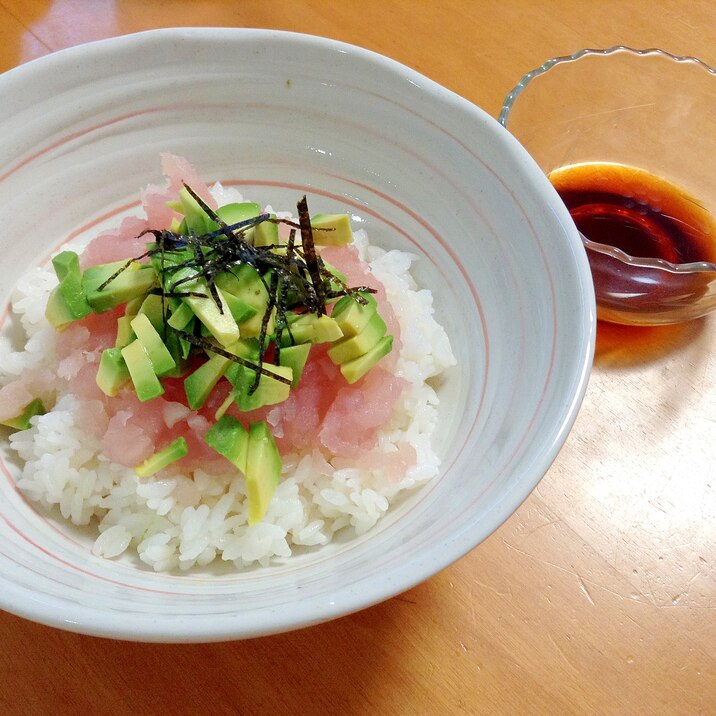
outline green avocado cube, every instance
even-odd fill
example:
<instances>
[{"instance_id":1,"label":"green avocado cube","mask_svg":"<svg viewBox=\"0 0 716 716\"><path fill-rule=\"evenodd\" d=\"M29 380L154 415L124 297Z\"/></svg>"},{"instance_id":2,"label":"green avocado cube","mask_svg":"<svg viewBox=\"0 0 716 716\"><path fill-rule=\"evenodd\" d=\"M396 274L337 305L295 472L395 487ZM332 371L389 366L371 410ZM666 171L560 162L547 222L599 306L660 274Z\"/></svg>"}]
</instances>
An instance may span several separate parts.
<instances>
[{"instance_id":1,"label":"green avocado cube","mask_svg":"<svg viewBox=\"0 0 716 716\"><path fill-rule=\"evenodd\" d=\"M245 337L260 337L265 313L267 307L263 307L253 316L243 321L240 325L241 335ZM276 307L271 310L266 326L266 336L272 335L275 330Z\"/></svg>"},{"instance_id":2,"label":"green avocado cube","mask_svg":"<svg viewBox=\"0 0 716 716\"><path fill-rule=\"evenodd\" d=\"M145 402L163 394L164 389L156 374L152 363L143 345L138 338L120 350L127 367L139 400Z\"/></svg>"},{"instance_id":3,"label":"green avocado cube","mask_svg":"<svg viewBox=\"0 0 716 716\"><path fill-rule=\"evenodd\" d=\"M279 238L278 225L271 221L264 220L258 224L253 229L253 245L258 247L267 246L279 246ZM276 218L276 214L270 214L271 218Z\"/></svg>"},{"instance_id":4,"label":"green avocado cube","mask_svg":"<svg viewBox=\"0 0 716 716\"><path fill-rule=\"evenodd\" d=\"M254 337L260 335L264 315L269 303L269 295L263 279L253 266L246 264L241 264L232 271L219 274L216 278L216 283L219 288L230 293L238 299L255 309L256 313L241 323L240 328L241 335L245 337ZM272 334L274 329L275 313L274 309L267 325L267 335Z\"/></svg>"},{"instance_id":5,"label":"green avocado cube","mask_svg":"<svg viewBox=\"0 0 716 716\"><path fill-rule=\"evenodd\" d=\"M347 382L352 384L356 382L378 363L380 359L389 353L392 348L393 336L383 336L378 342L370 351L363 355L341 364L340 369Z\"/></svg>"},{"instance_id":6,"label":"green avocado cube","mask_svg":"<svg viewBox=\"0 0 716 716\"><path fill-rule=\"evenodd\" d=\"M313 237L315 245L330 246L343 246L353 241L353 236L350 224L350 217L346 214L317 214L311 217L310 221L313 232Z\"/></svg>"},{"instance_id":7,"label":"green avocado cube","mask_svg":"<svg viewBox=\"0 0 716 716\"><path fill-rule=\"evenodd\" d=\"M241 202L239 203L230 203L219 208L216 212L217 216L229 226L257 217L262 213L261 208L258 204L251 202Z\"/></svg>"},{"instance_id":8,"label":"green avocado cube","mask_svg":"<svg viewBox=\"0 0 716 716\"><path fill-rule=\"evenodd\" d=\"M146 315L152 325L157 332L162 335L164 331L164 321L165 311L168 311L167 299L158 294L148 294L141 303L137 315L142 314Z\"/></svg>"},{"instance_id":9,"label":"green avocado cube","mask_svg":"<svg viewBox=\"0 0 716 716\"><path fill-rule=\"evenodd\" d=\"M249 510L249 526L253 525L260 521L266 514L280 478L282 466L281 459L272 434L264 421L250 424L248 434L248 443L245 476L246 487Z\"/></svg>"},{"instance_id":10,"label":"green avocado cube","mask_svg":"<svg viewBox=\"0 0 716 716\"><path fill-rule=\"evenodd\" d=\"M324 315L319 316L315 314L304 314L295 318L289 317L289 330L283 330L281 341L284 345L307 343L316 343L333 342L343 337L343 333L338 324L332 317Z\"/></svg>"},{"instance_id":11,"label":"green avocado cube","mask_svg":"<svg viewBox=\"0 0 716 716\"><path fill-rule=\"evenodd\" d=\"M184 379L184 385L188 406L193 410L199 410L205 403L211 392L224 374L231 363L230 359L218 354L214 354L203 364Z\"/></svg>"},{"instance_id":12,"label":"green avocado cube","mask_svg":"<svg viewBox=\"0 0 716 716\"><path fill-rule=\"evenodd\" d=\"M0 422L0 424L17 430L24 430L29 428L31 418L37 415L43 415L46 411L41 399L37 398L28 403L17 416Z\"/></svg>"},{"instance_id":13,"label":"green avocado cube","mask_svg":"<svg viewBox=\"0 0 716 716\"><path fill-rule=\"evenodd\" d=\"M182 302L172 313L167 322L169 326L178 330L184 330L194 317L195 316L191 308L187 303Z\"/></svg>"},{"instance_id":14,"label":"green avocado cube","mask_svg":"<svg viewBox=\"0 0 716 716\"><path fill-rule=\"evenodd\" d=\"M216 228L215 224L205 211L189 192L186 187L182 187L179 191L179 202L167 202L167 206L183 214L187 230L191 230L200 235L211 232Z\"/></svg>"},{"instance_id":15,"label":"green avocado cube","mask_svg":"<svg viewBox=\"0 0 716 716\"><path fill-rule=\"evenodd\" d=\"M88 302L82 284L82 272L80 268L78 255L71 251L63 251L52 259L53 267L60 283L52 292L48 301L45 314L49 322L57 328L61 328L73 321L84 317L92 312L92 308Z\"/></svg>"},{"instance_id":16,"label":"green avocado cube","mask_svg":"<svg viewBox=\"0 0 716 716\"><path fill-rule=\"evenodd\" d=\"M169 330L166 332L165 345L175 363L175 367L162 375L162 377L179 377L184 375L187 371L186 357L184 354L183 340L176 331Z\"/></svg>"},{"instance_id":17,"label":"green avocado cube","mask_svg":"<svg viewBox=\"0 0 716 716\"><path fill-rule=\"evenodd\" d=\"M171 289L181 292L190 292L202 294L204 296L185 296L181 299L190 307L195 315L208 330L215 339L224 347L229 346L238 340L240 336L239 326L233 317L217 281L217 293L219 300L218 306L211 294L209 286L204 278L196 275L196 271L190 267L186 267L175 272L171 280Z\"/></svg>"},{"instance_id":18,"label":"green avocado cube","mask_svg":"<svg viewBox=\"0 0 716 716\"><path fill-rule=\"evenodd\" d=\"M135 472L138 476L143 478L152 476L172 463L180 459L188 454L188 447L183 436L177 438L164 448L158 451L144 461L138 466L134 468Z\"/></svg>"},{"instance_id":19,"label":"green avocado cube","mask_svg":"<svg viewBox=\"0 0 716 716\"><path fill-rule=\"evenodd\" d=\"M115 347L121 349L127 345L136 338L131 326L131 321L133 320L133 316L124 315L117 319L117 334L115 342Z\"/></svg>"},{"instance_id":20,"label":"green avocado cube","mask_svg":"<svg viewBox=\"0 0 716 716\"><path fill-rule=\"evenodd\" d=\"M363 330L358 334L354 336L346 338L337 342L328 350L328 354L332 361L337 364L342 364L359 357L371 350L386 333L387 328L385 322L378 313L375 313Z\"/></svg>"},{"instance_id":21,"label":"green avocado cube","mask_svg":"<svg viewBox=\"0 0 716 716\"><path fill-rule=\"evenodd\" d=\"M156 283L157 275L152 265L143 265L133 261L126 269L122 268L128 263L124 260L107 264L103 264L86 269L82 276L82 286L88 301L93 310L99 313L109 310L140 296L144 296ZM99 289L111 276L115 276L104 288ZM124 270L117 274L120 269Z\"/></svg>"},{"instance_id":22,"label":"green avocado cube","mask_svg":"<svg viewBox=\"0 0 716 716\"><path fill-rule=\"evenodd\" d=\"M155 374L159 377L165 376L169 373L176 367L176 363L161 337L145 314L139 313L131 322L132 329L144 348L152 364Z\"/></svg>"},{"instance_id":23,"label":"green avocado cube","mask_svg":"<svg viewBox=\"0 0 716 716\"><path fill-rule=\"evenodd\" d=\"M293 376L292 381L292 387L296 387L300 381L311 347L312 343L303 343L281 348L279 354L279 365L286 366L291 368Z\"/></svg>"},{"instance_id":24,"label":"green avocado cube","mask_svg":"<svg viewBox=\"0 0 716 716\"><path fill-rule=\"evenodd\" d=\"M331 316L338 324L343 334L348 337L357 335L362 331L377 311L377 304L376 300L372 294L365 292L360 292L360 296L366 301L366 304L359 303L353 296L347 295L341 298L334 306Z\"/></svg>"},{"instance_id":25,"label":"green avocado cube","mask_svg":"<svg viewBox=\"0 0 716 716\"><path fill-rule=\"evenodd\" d=\"M124 314L125 316L134 317L139 313L142 306L145 300L146 296L140 295L126 302Z\"/></svg>"},{"instance_id":26,"label":"green avocado cube","mask_svg":"<svg viewBox=\"0 0 716 716\"><path fill-rule=\"evenodd\" d=\"M240 325L240 330L243 323L257 314L257 309L230 293L226 292L221 292L235 321Z\"/></svg>"},{"instance_id":27,"label":"green avocado cube","mask_svg":"<svg viewBox=\"0 0 716 716\"><path fill-rule=\"evenodd\" d=\"M232 393L235 402L241 411L250 411L268 405L272 405L282 402L288 398L292 384L293 376L292 369L287 366L264 365L265 369L287 380L288 382L277 380L265 374L261 374L257 389L252 394L250 391L255 381L256 371L243 365L238 365L237 376Z\"/></svg>"},{"instance_id":28,"label":"green avocado cube","mask_svg":"<svg viewBox=\"0 0 716 716\"><path fill-rule=\"evenodd\" d=\"M96 383L105 395L112 397L116 396L121 388L130 380L130 375L119 347L105 349L102 353L98 370L96 377Z\"/></svg>"},{"instance_id":29,"label":"green avocado cube","mask_svg":"<svg viewBox=\"0 0 716 716\"><path fill-rule=\"evenodd\" d=\"M206 432L205 439L208 445L231 462L235 467L245 474L247 459L249 433L238 420L230 416L224 415Z\"/></svg>"}]
</instances>

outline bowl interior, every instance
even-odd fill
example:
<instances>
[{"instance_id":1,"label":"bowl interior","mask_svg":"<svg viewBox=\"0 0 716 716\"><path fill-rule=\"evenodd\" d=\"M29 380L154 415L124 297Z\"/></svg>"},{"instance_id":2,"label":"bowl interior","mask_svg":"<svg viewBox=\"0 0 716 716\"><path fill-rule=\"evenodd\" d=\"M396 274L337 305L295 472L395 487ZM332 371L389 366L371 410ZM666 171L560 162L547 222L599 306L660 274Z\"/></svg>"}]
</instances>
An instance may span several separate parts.
<instances>
[{"instance_id":1,"label":"bowl interior","mask_svg":"<svg viewBox=\"0 0 716 716\"><path fill-rule=\"evenodd\" d=\"M1 262L7 276L19 276L69 239L80 239L138 209L138 187L160 179L158 155L165 150L187 156L205 179L237 186L248 199L290 209L305 192L312 211L349 211L375 244L415 253L414 277L434 294L436 315L447 331L459 363L441 383L437 443L444 463L439 479L404 500L370 534L301 555L287 564L239 574L212 571L173 575L149 573L128 560L113 562L92 557L86 537L26 503L13 484L18 469L4 448L0 493L0 606L33 619L80 631L124 638L163 640L202 640L258 635L316 622L369 605L418 583L483 540L518 506L546 470L566 436L583 394L593 349L594 311L589 271L575 228L544 175L508 133L480 110L410 70L371 53L328 40L268 31L182 29L140 34L69 50L17 69L0 78L0 95L5 100L0 141ZM12 320L5 318L2 341L11 341ZM5 306L13 283L6 279L0 291Z\"/></svg>"}]
</instances>

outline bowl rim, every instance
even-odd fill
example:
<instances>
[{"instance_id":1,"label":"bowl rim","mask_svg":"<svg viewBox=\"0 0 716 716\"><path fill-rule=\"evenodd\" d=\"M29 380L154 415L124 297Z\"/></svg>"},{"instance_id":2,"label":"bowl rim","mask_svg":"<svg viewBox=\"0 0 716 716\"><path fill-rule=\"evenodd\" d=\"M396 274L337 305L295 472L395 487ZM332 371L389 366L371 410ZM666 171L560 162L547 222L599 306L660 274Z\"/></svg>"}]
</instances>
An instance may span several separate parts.
<instances>
[{"instance_id":1,"label":"bowl rim","mask_svg":"<svg viewBox=\"0 0 716 716\"><path fill-rule=\"evenodd\" d=\"M716 69L697 57L693 56L675 54L663 49L655 47L640 49L625 45L615 45L604 49L594 48L586 48L580 49L568 55L557 56L547 60L537 67L525 73L514 87L505 96L498 118L499 123L507 128L510 113L513 105L518 97L534 79L547 72L554 66L574 62L584 57L597 56L608 56L613 54L622 53L636 57L655 56L662 56L683 64L692 64L700 67L716 77Z\"/></svg>"},{"instance_id":2,"label":"bowl rim","mask_svg":"<svg viewBox=\"0 0 716 716\"><path fill-rule=\"evenodd\" d=\"M570 377L574 391L560 408L559 419L553 427L553 439L541 447L530 464L530 480L521 478L493 505L487 517L467 530L449 536L449 548L429 559L421 559L387 579L373 577L365 582L361 591L345 589L332 603L324 599L319 614L315 605L299 605L288 614L273 613L253 629L240 621L222 620L213 615L198 615L195 620L175 619L168 615L139 619L133 614L115 616L107 610L84 614L58 599L51 605L22 599L21 590L13 588L17 595L10 600L5 592L0 598L2 608L41 623L85 634L131 640L173 642L202 642L227 640L272 634L312 625L355 612L406 591L447 567L479 544L508 519L534 489L556 457L574 423L586 390L593 360L596 334L596 309L590 269L575 227L566 209L544 173L515 138L484 110L411 68L383 55L358 46L323 37L278 30L198 27L194 28L166 28L123 35L80 45L55 52L10 70L0 78L0 93L7 75L15 80L50 70L55 64L92 55L100 57L105 50L137 50L142 44L160 41L191 40L209 42L219 39L267 38L287 40L302 46L339 51L384 68L402 81L414 84L454 111L469 113L494 142L501 144L507 154L518 161L537 198L543 200L578 250L573 252L576 291L578 283L583 303L583 328L581 343L574 346Z\"/></svg>"}]
</instances>

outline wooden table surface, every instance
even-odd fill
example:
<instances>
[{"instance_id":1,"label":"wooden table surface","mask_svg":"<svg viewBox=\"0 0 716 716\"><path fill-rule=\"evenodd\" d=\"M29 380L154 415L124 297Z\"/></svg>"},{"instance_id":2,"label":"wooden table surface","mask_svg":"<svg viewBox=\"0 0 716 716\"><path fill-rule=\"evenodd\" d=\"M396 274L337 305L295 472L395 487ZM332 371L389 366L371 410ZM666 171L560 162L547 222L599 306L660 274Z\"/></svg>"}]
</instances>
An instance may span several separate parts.
<instances>
[{"instance_id":1,"label":"wooden table surface","mask_svg":"<svg viewBox=\"0 0 716 716\"><path fill-rule=\"evenodd\" d=\"M148 645L116 642L60 632L0 612L0 714L262 714L716 714L716 374L716 315L683 326L638 330L599 325L595 366L581 413L562 453L536 490L506 524L470 554L419 587L378 606L328 624L275 637L214 645ZM548 58L583 48L625 44L697 55L716 66L716 4L711 0L494 1L332 0L0 0L0 70L78 43L157 27L203 25L279 28L326 36L365 46L411 66L497 115L505 94L522 74Z\"/></svg>"}]
</instances>

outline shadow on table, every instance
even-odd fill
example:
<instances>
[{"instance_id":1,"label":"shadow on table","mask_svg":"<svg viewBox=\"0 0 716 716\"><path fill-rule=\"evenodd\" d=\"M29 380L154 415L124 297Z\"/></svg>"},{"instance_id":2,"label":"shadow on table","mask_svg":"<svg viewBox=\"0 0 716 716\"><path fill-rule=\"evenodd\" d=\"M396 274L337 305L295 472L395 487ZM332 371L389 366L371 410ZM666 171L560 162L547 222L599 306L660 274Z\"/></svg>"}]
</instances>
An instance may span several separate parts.
<instances>
[{"instance_id":1,"label":"shadow on table","mask_svg":"<svg viewBox=\"0 0 716 716\"><path fill-rule=\"evenodd\" d=\"M0 658L5 683L28 685L0 695L0 712L12 714L21 702L24 714L43 713L51 702L60 713L127 714L181 714L291 716L374 713L387 697L382 690L396 687L385 676L394 658L409 655L411 645L402 643L411 632L411 616L416 602L412 596L421 586L391 600L342 619L298 631L264 638L215 644L174 645L129 643L72 634L42 626L0 612L0 629L4 635L4 658ZM409 664L399 664L403 671Z\"/></svg>"},{"instance_id":2,"label":"shadow on table","mask_svg":"<svg viewBox=\"0 0 716 716\"><path fill-rule=\"evenodd\" d=\"M634 367L653 362L697 341L704 332L706 319L699 319L688 322L662 326L628 326L598 321L594 364L598 367L607 369L614 368Z\"/></svg>"}]
</instances>

